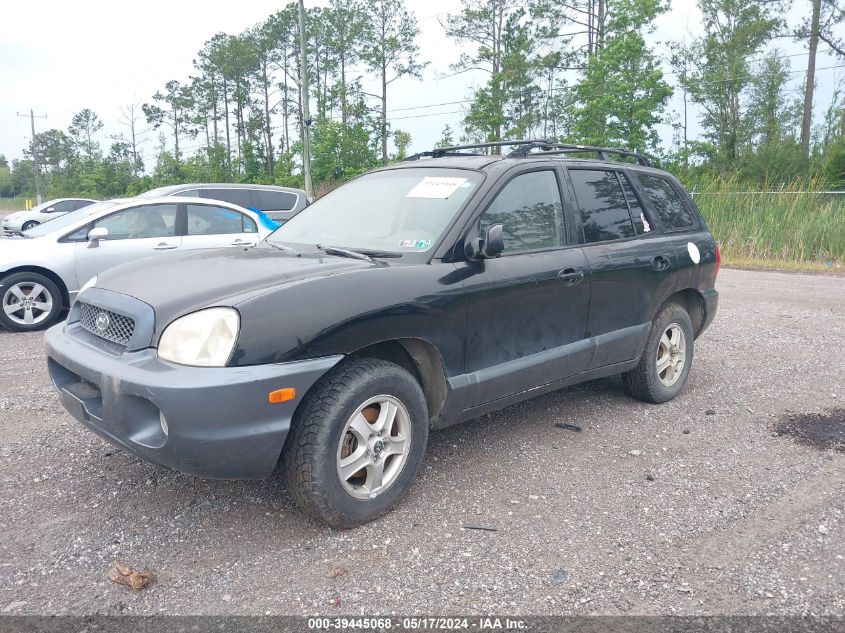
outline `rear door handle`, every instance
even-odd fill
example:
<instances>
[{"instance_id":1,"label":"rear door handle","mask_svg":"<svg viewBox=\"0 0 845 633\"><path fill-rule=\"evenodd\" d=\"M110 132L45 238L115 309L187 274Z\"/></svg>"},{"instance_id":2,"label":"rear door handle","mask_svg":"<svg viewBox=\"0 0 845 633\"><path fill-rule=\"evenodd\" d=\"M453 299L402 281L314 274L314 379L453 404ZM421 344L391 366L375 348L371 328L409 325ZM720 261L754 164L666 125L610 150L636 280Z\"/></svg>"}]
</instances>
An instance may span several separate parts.
<instances>
[{"instance_id":1,"label":"rear door handle","mask_svg":"<svg viewBox=\"0 0 845 633\"><path fill-rule=\"evenodd\" d=\"M569 267L559 271L558 276L564 283L564 285L571 286L580 283L585 277L583 270Z\"/></svg>"},{"instance_id":2,"label":"rear door handle","mask_svg":"<svg viewBox=\"0 0 845 633\"><path fill-rule=\"evenodd\" d=\"M165 250L170 250L177 249L178 245L163 243L159 244L152 249L155 250L162 251Z\"/></svg>"},{"instance_id":3,"label":"rear door handle","mask_svg":"<svg viewBox=\"0 0 845 633\"><path fill-rule=\"evenodd\" d=\"M662 271L668 269L671 265L671 261L669 257L665 255L659 255L651 258L651 264L652 268L656 271Z\"/></svg>"}]
</instances>

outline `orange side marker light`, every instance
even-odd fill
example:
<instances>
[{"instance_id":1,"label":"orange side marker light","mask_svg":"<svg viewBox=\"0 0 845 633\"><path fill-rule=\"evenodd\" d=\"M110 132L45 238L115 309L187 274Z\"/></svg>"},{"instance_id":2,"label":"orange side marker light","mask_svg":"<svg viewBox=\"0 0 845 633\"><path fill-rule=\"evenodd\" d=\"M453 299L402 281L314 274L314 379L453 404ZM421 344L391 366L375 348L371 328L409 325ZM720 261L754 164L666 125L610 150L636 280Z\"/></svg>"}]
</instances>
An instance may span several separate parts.
<instances>
[{"instance_id":1,"label":"orange side marker light","mask_svg":"<svg viewBox=\"0 0 845 633\"><path fill-rule=\"evenodd\" d=\"M268 395L268 403L283 403L294 399L296 395L296 391L295 388L283 388L270 392Z\"/></svg>"}]
</instances>

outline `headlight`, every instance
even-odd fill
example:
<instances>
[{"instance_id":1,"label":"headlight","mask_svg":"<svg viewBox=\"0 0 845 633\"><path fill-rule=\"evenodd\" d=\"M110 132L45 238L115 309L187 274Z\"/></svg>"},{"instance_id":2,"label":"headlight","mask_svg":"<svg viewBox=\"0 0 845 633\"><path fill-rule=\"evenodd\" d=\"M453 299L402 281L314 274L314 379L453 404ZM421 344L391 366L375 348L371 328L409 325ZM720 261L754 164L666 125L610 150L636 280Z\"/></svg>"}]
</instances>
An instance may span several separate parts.
<instances>
[{"instance_id":1,"label":"headlight","mask_svg":"<svg viewBox=\"0 0 845 633\"><path fill-rule=\"evenodd\" d=\"M95 276L90 279L80 288L79 293L80 295L86 290L92 287L96 284L98 277L96 274Z\"/></svg>"},{"instance_id":2,"label":"headlight","mask_svg":"<svg viewBox=\"0 0 845 633\"><path fill-rule=\"evenodd\" d=\"M231 354L237 339L239 328L239 313L231 308L216 307L202 310L184 316L172 322L164 331L159 341L158 355L161 359L180 364L194 366L220 367L225 366Z\"/></svg>"}]
</instances>

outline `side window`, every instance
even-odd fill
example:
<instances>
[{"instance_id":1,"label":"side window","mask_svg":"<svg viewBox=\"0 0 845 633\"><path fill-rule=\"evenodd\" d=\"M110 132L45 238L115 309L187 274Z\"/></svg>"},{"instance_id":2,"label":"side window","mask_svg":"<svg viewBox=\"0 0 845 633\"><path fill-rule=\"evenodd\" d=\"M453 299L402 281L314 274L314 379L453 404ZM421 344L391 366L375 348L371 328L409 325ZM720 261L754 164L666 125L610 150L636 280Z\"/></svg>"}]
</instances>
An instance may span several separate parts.
<instances>
[{"instance_id":1,"label":"side window","mask_svg":"<svg viewBox=\"0 0 845 633\"><path fill-rule=\"evenodd\" d=\"M570 169L569 174L572 182L577 204L581 214L585 243L592 243L627 238L635 235L634 229L623 189L615 171Z\"/></svg>"},{"instance_id":2,"label":"side window","mask_svg":"<svg viewBox=\"0 0 845 633\"><path fill-rule=\"evenodd\" d=\"M47 210L48 213L63 213L71 211L77 208L74 205L75 201L69 200L57 202L50 206Z\"/></svg>"},{"instance_id":3,"label":"side window","mask_svg":"<svg viewBox=\"0 0 845 633\"><path fill-rule=\"evenodd\" d=\"M244 233L244 222L242 214L230 209L208 205L187 204L187 235L211 235Z\"/></svg>"},{"instance_id":4,"label":"side window","mask_svg":"<svg viewBox=\"0 0 845 633\"><path fill-rule=\"evenodd\" d=\"M270 211L288 211L293 209L297 201L297 195L292 193L261 190L257 190L258 204L258 208L265 212Z\"/></svg>"},{"instance_id":5,"label":"side window","mask_svg":"<svg viewBox=\"0 0 845 633\"><path fill-rule=\"evenodd\" d=\"M256 223L250 218L246 216L242 216L243 228L243 233L257 233L258 231Z\"/></svg>"},{"instance_id":6,"label":"side window","mask_svg":"<svg viewBox=\"0 0 845 633\"><path fill-rule=\"evenodd\" d=\"M630 210L636 234L638 235L652 231L651 224L637 198L626 174L619 174L619 178Z\"/></svg>"},{"instance_id":7,"label":"side window","mask_svg":"<svg viewBox=\"0 0 845 633\"><path fill-rule=\"evenodd\" d=\"M247 189L231 188L233 189L204 189L203 193L203 197L231 203L247 208L253 206L251 190Z\"/></svg>"},{"instance_id":8,"label":"side window","mask_svg":"<svg viewBox=\"0 0 845 633\"><path fill-rule=\"evenodd\" d=\"M175 221L177 204L158 204L156 205L146 205L129 208L101 218L93 223L92 228L106 228L109 232L108 240L152 238L175 236Z\"/></svg>"},{"instance_id":9,"label":"side window","mask_svg":"<svg viewBox=\"0 0 845 633\"><path fill-rule=\"evenodd\" d=\"M668 230L686 228L694 225L694 218L681 200L672 184L666 179L654 176L639 174L639 180L651 205L657 213L664 228Z\"/></svg>"},{"instance_id":10,"label":"side window","mask_svg":"<svg viewBox=\"0 0 845 633\"><path fill-rule=\"evenodd\" d=\"M517 176L507 183L480 218L480 232L482 236L490 226L496 224L503 224L504 250L505 254L560 246L565 244L565 233L563 220L562 207L557 178L553 170L545 170L525 173Z\"/></svg>"},{"instance_id":11,"label":"side window","mask_svg":"<svg viewBox=\"0 0 845 633\"><path fill-rule=\"evenodd\" d=\"M173 194L174 196L185 197L199 197L199 189L188 189L190 190L179 191Z\"/></svg>"}]
</instances>

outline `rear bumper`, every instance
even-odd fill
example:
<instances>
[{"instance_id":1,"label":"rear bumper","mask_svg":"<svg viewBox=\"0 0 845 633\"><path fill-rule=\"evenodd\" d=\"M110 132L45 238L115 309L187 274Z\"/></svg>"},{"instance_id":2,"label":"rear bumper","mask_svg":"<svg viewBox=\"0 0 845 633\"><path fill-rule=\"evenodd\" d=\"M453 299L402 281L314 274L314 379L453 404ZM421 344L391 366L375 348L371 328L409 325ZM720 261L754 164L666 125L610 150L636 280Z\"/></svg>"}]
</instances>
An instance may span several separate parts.
<instances>
[{"instance_id":1,"label":"rear bumper","mask_svg":"<svg viewBox=\"0 0 845 633\"><path fill-rule=\"evenodd\" d=\"M717 311L719 299L718 293L714 288L701 293L704 300L704 312L701 325L696 335L697 336L701 335L710 325L713 321Z\"/></svg>"},{"instance_id":2,"label":"rear bumper","mask_svg":"<svg viewBox=\"0 0 845 633\"><path fill-rule=\"evenodd\" d=\"M196 476L226 479L252 479L265 477L272 473L278 461L297 405L313 384L342 358L337 356L288 363L243 367L205 368L179 366L159 360L154 349L112 354L97 348L73 335L77 324L59 324L47 331L45 341L50 376L66 409L85 426L110 442L124 448L146 461ZM297 399L273 405L268 402L268 392L285 387L296 388Z\"/></svg>"}]
</instances>

